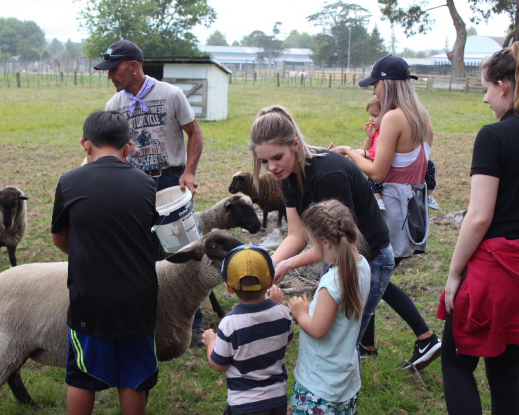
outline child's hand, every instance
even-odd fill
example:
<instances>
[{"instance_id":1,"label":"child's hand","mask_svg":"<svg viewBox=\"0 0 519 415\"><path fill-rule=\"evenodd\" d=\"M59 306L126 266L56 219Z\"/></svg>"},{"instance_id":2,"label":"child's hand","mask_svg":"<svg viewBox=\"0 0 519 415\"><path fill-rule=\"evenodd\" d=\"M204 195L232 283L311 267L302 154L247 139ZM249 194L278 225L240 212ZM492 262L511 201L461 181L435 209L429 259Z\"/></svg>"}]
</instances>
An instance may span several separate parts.
<instances>
[{"instance_id":1,"label":"child's hand","mask_svg":"<svg viewBox=\"0 0 519 415\"><path fill-rule=\"evenodd\" d=\"M207 329L209 330L205 330L202 336L202 341L205 346L208 347L209 344L213 343L216 339L216 333L211 329Z\"/></svg>"},{"instance_id":2,"label":"child's hand","mask_svg":"<svg viewBox=\"0 0 519 415\"><path fill-rule=\"evenodd\" d=\"M269 298L277 303L282 304L283 298L283 293L281 289L277 286L276 285L272 285L272 286L270 289L270 294Z\"/></svg>"},{"instance_id":3,"label":"child's hand","mask_svg":"<svg viewBox=\"0 0 519 415\"><path fill-rule=\"evenodd\" d=\"M347 156L347 150L349 150L352 148L348 146L337 146L332 148L331 149L331 150L345 156Z\"/></svg>"},{"instance_id":4,"label":"child's hand","mask_svg":"<svg viewBox=\"0 0 519 415\"><path fill-rule=\"evenodd\" d=\"M364 128L367 135L367 138L372 141L375 135L375 129L374 125L370 122L369 122L365 124Z\"/></svg>"},{"instance_id":5,"label":"child's hand","mask_svg":"<svg viewBox=\"0 0 519 415\"><path fill-rule=\"evenodd\" d=\"M292 297L288 305L291 312L291 313L296 320L298 320L301 315L305 313L308 313L310 304L308 298L305 296L301 297Z\"/></svg>"}]
</instances>

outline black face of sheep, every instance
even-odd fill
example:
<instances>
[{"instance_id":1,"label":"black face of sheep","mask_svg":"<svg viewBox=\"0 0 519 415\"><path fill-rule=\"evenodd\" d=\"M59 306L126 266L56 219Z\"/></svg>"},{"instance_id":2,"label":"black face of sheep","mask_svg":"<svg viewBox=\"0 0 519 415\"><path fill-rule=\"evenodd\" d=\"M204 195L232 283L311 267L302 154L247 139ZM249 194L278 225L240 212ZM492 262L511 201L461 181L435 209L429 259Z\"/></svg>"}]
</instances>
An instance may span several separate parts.
<instances>
[{"instance_id":1,"label":"black face of sheep","mask_svg":"<svg viewBox=\"0 0 519 415\"><path fill-rule=\"evenodd\" d=\"M17 265L15 252L18 244L24 235L26 227L26 201L27 199L19 189L12 187L8 187L0 191L0 213L1 217L0 228L0 247L6 245L10 262L13 267Z\"/></svg>"},{"instance_id":2,"label":"black face of sheep","mask_svg":"<svg viewBox=\"0 0 519 415\"><path fill-rule=\"evenodd\" d=\"M238 182L242 182L245 180L243 176L238 175L234 175L236 176L233 176L232 181L229 187L229 192L232 194L234 194L240 191L239 189L238 191Z\"/></svg>"},{"instance_id":3,"label":"black face of sheep","mask_svg":"<svg viewBox=\"0 0 519 415\"><path fill-rule=\"evenodd\" d=\"M178 252L166 258L169 262L176 263L183 263L191 260L200 261L205 253L211 261L211 263L215 268L220 269L223 261L229 251L243 244L243 243L234 237L232 232L224 230L216 230L204 236L205 240L203 245L196 242L194 242L178 251Z\"/></svg>"},{"instance_id":4,"label":"black face of sheep","mask_svg":"<svg viewBox=\"0 0 519 415\"><path fill-rule=\"evenodd\" d=\"M0 191L0 211L2 214L2 228L7 230L13 227L14 223L19 211L21 210L21 204L23 200L28 200L28 198L23 195L19 189L8 187Z\"/></svg>"},{"instance_id":5,"label":"black face of sheep","mask_svg":"<svg viewBox=\"0 0 519 415\"><path fill-rule=\"evenodd\" d=\"M245 229L253 234L257 233L261 229L261 224L252 205L246 203L239 195L230 199L225 202L225 210L233 212L233 217L235 218L237 226Z\"/></svg>"}]
</instances>

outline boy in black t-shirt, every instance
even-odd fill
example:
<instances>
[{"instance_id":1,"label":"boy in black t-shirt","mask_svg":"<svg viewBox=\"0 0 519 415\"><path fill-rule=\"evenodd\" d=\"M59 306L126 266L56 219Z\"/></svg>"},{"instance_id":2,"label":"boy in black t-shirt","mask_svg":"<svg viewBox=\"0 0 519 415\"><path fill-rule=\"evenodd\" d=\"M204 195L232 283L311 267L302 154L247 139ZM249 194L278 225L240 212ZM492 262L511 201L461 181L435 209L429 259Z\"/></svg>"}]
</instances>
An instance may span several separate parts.
<instances>
[{"instance_id":1,"label":"boy in black t-shirt","mask_svg":"<svg viewBox=\"0 0 519 415\"><path fill-rule=\"evenodd\" d=\"M129 128L125 117L117 111L95 111L86 119L80 144L85 148L88 164L64 174L57 185L51 229L53 243L64 252L69 254L68 279L70 302L66 321L70 329L66 381L69 385L67 400L68 414L92 413L96 391L114 387L118 388L122 414L144 414L145 392L156 384L158 373L158 365L154 350L154 335L158 287L155 263L149 231L156 221L155 198L156 191L153 180L143 172L128 165L125 158L134 145L129 139Z\"/></svg>"}]
</instances>

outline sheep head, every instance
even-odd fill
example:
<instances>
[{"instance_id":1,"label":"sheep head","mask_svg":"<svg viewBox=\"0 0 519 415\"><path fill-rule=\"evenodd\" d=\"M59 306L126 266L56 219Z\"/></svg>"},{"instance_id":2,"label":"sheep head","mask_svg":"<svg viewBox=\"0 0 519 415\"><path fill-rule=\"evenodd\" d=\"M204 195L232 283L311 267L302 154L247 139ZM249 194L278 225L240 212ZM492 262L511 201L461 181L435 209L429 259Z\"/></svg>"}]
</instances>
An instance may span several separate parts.
<instances>
[{"instance_id":1,"label":"sheep head","mask_svg":"<svg viewBox=\"0 0 519 415\"><path fill-rule=\"evenodd\" d=\"M235 195L226 199L224 206L226 211L231 213L231 217L233 218L235 226L243 228L253 234L257 233L261 229L261 224L253 207L253 200L249 197L245 195Z\"/></svg>"},{"instance_id":2,"label":"sheep head","mask_svg":"<svg viewBox=\"0 0 519 415\"><path fill-rule=\"evenodd\" d=\"M8 187L0 191L0 212L2 215L2 220L1 224L4 229L10 229L14 224L15 219L22 208L22 201L29 199L18 189L13 187Z\"/></svg>"},{"instance_id":3,"label":"sheep head","mask_svg":"<svg viewBox=\"0 0 519 415\"><path fill-rule=\"evenodd\" d=\"M232 232L225 230L214 230L196 241L188 245L166 259L170 262L175 263L183 263L190 260L201 261L205 254L208 257L214 267L220 270L223 260L229 251L243 244L243 243L233 236Z\"/></svg>"}]
</instances>

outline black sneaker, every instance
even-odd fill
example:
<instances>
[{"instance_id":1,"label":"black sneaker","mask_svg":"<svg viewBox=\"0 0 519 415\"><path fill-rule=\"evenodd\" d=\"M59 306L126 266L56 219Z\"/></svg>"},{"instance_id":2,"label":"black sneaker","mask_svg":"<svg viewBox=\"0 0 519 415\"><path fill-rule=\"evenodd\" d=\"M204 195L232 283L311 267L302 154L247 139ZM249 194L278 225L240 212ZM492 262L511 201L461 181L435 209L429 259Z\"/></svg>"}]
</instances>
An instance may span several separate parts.
<instances>
[{"instance_id":1,"label":"black sneaker","mask_svg":"<svg viewBox=\"0 0 519 415\"><path fill-rule=\"evenodd\" d=\"M195 348L199 348L204 347L203 341L202 340L202 336L205 330L201 327L197 327L199 328L192 328L192 337L190 347Z\"/></svg>"},{"instance_id":2,"label":"black sneaker","mask_svg":"<svg viewBox=\"0 0 519 415\"><path fill-rule=\"evenodd\" d=\"M409 369L414 365L418 371L428 366L433 360L440 356L441 348L441 342L434 333L430 337L422 340L416 340L414 349L412 357L404 363L403 369Z\"/></svg>"}]
</instances>

